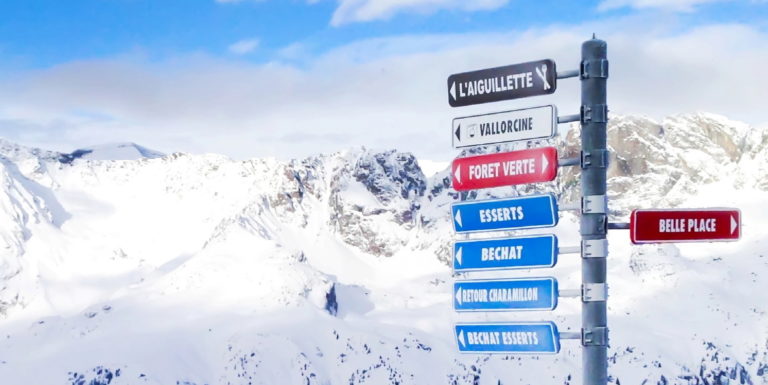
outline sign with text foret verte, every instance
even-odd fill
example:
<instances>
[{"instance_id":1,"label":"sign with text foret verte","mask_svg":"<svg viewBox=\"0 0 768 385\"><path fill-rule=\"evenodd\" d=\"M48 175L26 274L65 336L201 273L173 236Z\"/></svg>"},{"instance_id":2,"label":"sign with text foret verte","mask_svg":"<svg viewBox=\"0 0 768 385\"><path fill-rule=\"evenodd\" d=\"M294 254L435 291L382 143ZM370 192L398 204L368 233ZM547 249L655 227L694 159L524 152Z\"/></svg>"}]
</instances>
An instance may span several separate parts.
<instances>
[{"instance_id":1,"label":"sign with text foret verte","mask_svg":"<svg viewBox=\"0 0 768 385\"><path fill-rule=\"evenodd\" d=\"M459 191L552 181L557 175L558 160L556 147L545 147L508 152L459 158L455 158L452 163L452 185L455 191Z\"/></svg>"}]
</instances>

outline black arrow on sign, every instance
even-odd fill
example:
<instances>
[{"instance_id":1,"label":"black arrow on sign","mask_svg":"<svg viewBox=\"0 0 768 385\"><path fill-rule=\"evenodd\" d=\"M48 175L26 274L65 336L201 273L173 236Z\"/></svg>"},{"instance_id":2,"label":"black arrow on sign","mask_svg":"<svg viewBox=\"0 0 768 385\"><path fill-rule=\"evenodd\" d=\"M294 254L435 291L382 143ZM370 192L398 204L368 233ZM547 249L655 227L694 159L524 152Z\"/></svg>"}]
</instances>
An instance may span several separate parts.
<instances>
[{"instance_id":1,"label":"black arrow on sign","mask_svg":"<svg viewBox=\"0 0 768 385\"><path fill-rule=\"evenodd\" d=\"M459 141L461 140L460 137L460 124L455 132L455 134L456 136Z\"/></svg>"}]
</instances>

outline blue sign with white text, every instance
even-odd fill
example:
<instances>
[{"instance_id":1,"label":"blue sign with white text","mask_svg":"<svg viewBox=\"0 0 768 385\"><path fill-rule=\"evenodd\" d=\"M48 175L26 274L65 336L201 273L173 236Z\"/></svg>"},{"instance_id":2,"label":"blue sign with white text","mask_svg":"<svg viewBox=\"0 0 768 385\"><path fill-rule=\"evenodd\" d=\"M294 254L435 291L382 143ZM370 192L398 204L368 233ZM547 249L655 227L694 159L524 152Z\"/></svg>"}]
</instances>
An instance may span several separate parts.
<instances>
[{"instance_id":1,"label":"blue sign with white text","mask_svg":"<svg viewBox=\"0 0 768 385\"><path fill-rule=\"evenodd\" d=\"M460 233L469 232L550 227L557 225L558 219L557 203L554 194L528 196L502 199L456 203L452 205L452 214L455 231Z\"/></svg>"},{"instance_id":2,"label":"blue sign with white text","mask_svg":"<svg viewBox=\"0 0 768 385\"><path fill-rule=\"evenodd\" d=\"M518 269L545 268L553 267L557 263L558 243L556 235L541 235L539 236L521 237L498 239L455 241L454 248L453 268L456 272L483 270Z\"/></svg>"},{"instance_id":3,"label":"blue sign with white text","mask_svg":"<svg viewBox=\"0 0 768 385\"><path fill-rule=\"evenodd\" d=\"M463 353L505 353L554 354L560 351L560 338L556 325L552 322L535 322L525 323L468 324L455 324L455 330L459 351Z\"/></svg>"},{"instance_id":4,"label":"blue sign with white text","mask_svg":"<svg viewBox=\"0 0 768 385\"><path fill-rule=\"evenodd\" d=\"M458 281L454 283L454 309L459 312L470 311L503 311L526 310L553 310L557 307L558 291L557 279L550 277L543 278L506 279Z\"/></svg>"}]
</instances>

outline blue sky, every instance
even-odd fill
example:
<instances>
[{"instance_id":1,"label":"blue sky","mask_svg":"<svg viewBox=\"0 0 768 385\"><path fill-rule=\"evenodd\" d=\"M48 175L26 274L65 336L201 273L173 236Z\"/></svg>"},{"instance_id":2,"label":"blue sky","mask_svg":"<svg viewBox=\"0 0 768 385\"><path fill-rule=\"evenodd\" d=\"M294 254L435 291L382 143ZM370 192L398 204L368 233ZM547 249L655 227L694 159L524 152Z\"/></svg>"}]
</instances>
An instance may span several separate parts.
<instances>
[{"instance_id":1,"label":"blue sky","mask_svg":"<svg viewBox=\"0 0 768 385\"><path fill-rule=\"evenodd\" d=\"M475 11L448 5L441 7L397 7L369 21L359 21L350 17L334 23L334 14L340 4L335 1L268 0L219 2L214 0L83 0L71 1L49 0L5 0L0 5L0 48L5 62L19 69L44 67L70 61L105 57L138 51L152 58L159 59L193 53L227 56L234 55L228 48L239 41L255 40L259 43L242 59L257 62L294 59L283 54L286 47L301 45L308 56L361 39L408 34L449 34L496 32L525 29L540 26L609 19L643 12L669 16L673 12L685 28L716 22L737 22L765 26L768 13L768 5L748 1L738 2L713 2L686 6L681 13L677 7L646 7L627 5L600 10L601 1L564 1L560 0L516 1L487 1L502 5L482 7Z\"/></svg>"},{"instance_id":2,"label":"blue sky","mask_svg":"<svg viewBox=\"0 0 768 385\"><path fill-rule=\"evenodd\" d=\"M0 3L0 83L0 136L20 143L65 151L81 146L111 141L135 141L163 151L217 152L240 158L255 156L291 157L361 145L397 147L427 158L444 160L451 157L447 121L468 112L487 112L514 105L492 105L462 110L448 109L444 99L444 79L449 73L548 57L575 63L579 43L595 31L618 55L612 65L612 83L618 112L662 117L669 114L708 111L756 125L768 123L768 117L758 109L758 90L767 83L755 78L745 87L735 72L720 68L734 60L744 60L740 70L766 67L768 2L761 0L615 0L595 1L445 0L83 0L5 0ZM447 142L415 147L413 139L443 135ZM562 108L575 108L572 98L559 94ZM363 135L361 126L368 132L391 131L392 136ZM654 67L666 69L657 83L653 81ZM724 95L735 82L740 96ZM722 71L723 76L705 79L713 71ZM658 98L658 89L669 95Z\"/></svg>"}]
</instances>

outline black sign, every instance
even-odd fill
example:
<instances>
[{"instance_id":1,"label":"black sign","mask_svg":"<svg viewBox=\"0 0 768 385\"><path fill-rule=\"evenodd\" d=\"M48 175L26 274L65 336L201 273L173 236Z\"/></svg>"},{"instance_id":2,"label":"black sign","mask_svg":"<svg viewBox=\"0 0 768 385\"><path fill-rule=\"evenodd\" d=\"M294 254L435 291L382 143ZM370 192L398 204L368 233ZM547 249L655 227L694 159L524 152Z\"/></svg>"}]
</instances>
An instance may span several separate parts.
<instances>
[{"instance_id":1,"label":"black sign","mask_svg":"<svg viewBox=\"0 0 768 385\"><path fill-rule=\"evenodd\" d=\"M471 105L554 93L557 85L556 67L554 60L546 59L543 60L456 74L449 76L447 80L449 105L455 107Z\"/></svg>"}]
</instances>

